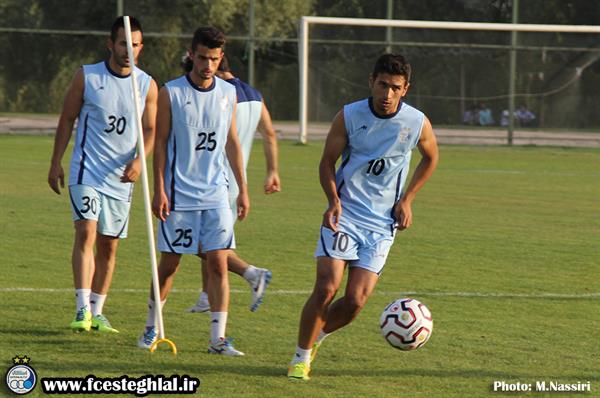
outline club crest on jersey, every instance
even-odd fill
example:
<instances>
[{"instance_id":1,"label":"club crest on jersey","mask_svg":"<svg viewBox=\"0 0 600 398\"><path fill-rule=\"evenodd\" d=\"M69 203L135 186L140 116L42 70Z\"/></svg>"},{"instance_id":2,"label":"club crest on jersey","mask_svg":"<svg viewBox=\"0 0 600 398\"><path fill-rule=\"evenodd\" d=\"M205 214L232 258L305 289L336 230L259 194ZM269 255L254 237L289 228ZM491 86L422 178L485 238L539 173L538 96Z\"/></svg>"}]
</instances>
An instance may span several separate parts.
<instances>
[{"instance_id":1,"label":"club crest on jersey","mask_svg":"<svg viewBox=\"0 0 600 398\"><path fill-rule=\"evenodd\" d=\"M403 127L400 132L398 136L400 142L406 142L411 132L411 129L408 127Z\"/></svg>"}]
</instances>

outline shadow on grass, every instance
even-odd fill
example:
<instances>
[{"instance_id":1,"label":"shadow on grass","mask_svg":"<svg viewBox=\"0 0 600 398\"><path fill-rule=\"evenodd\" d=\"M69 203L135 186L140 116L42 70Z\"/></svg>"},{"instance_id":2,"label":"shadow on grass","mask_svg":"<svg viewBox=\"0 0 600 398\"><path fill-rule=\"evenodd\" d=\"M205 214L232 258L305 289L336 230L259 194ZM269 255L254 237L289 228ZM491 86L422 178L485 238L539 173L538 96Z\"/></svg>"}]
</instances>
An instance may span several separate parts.
<instances>
[{"instance_id":1,"label":"shadow on grass","mask_svg":"<svg viewBox=\"0 0 600 398\"><path fill-rule=\"evenodd\" d=\"M64 330L48 329L39 328L37 329L33 328L21 329L15 329L7 328L2 330L0 334L4 334L8 336L16 336L20 337L27 336L44 336L48 337L55 336L61 336L65 334Z\"/></svg>"}]
</instances>

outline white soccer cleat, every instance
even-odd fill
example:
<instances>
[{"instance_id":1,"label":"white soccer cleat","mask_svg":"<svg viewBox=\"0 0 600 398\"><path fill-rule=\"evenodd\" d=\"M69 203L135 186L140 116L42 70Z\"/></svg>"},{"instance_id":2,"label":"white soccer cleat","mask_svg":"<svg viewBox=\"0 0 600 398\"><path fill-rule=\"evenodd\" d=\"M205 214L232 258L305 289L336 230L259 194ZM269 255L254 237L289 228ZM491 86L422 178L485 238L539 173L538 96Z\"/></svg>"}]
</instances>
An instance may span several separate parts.
<instances>
[{"instance_id":1,"label":"white soccer cleat","mask_svg":"<svg viewBox=\"0 0 600 398\"><path fill-rule=\"evenodd\" d=\"M150 327L146 326L144 333L140 336L137 343L139 348L148 349L150 349L152 345L157 339L157 330L155 326Z\"/></svg>"},{"instance_id":2,"label":"white soccer cleat","mask_svg":"<svg viewBox=\"0 0 600 398\"><path fill-rule=\"evenodd\" d=\"M208 354L214 354L228 356L244 356L244 353L235 349L232 344L230 340L228 339L221 338L217 344L213 344L209 341Z\"/></svg>"},{"instance_id":3,"label":"white soccer cleat","mask_svg":"<svg viewBox=\"0 0 600 398\"><path fill-rule=\"evenodd\" d=\"M250 311L255 312L259 307L262 303L266 289L270 282L272 278L272 274L270 270L262 268L258 269L259 274L257 278L251 283L252 291L252 302L250 306Z\"/></svg>"},{"instance_id":4,"label":"white soccer cleat","mask_svg":"<svg viewBox=\"0 0 600 398\"><path fill-rule=\"evenodd\" d=\"M195 305L187 309L186 312L193 313L201 313L205 312L210 311L210 304L206 295L201 294L201 295Z\"/></svg>"}]
</instances>

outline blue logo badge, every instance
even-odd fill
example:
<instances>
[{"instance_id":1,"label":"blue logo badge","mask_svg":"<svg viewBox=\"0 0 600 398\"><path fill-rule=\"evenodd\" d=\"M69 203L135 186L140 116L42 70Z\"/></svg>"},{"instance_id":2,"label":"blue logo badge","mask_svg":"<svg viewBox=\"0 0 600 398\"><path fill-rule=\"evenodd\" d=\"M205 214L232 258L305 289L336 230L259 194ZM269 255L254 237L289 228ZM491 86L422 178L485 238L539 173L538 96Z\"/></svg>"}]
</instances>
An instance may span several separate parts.
<instances>
[{"instance_id":1,"label":"blue logo badge","mask_svg":"<svg viewBox=\"0 0 600 398\"><path fill-rule=\"evenodd\" d=\"M23 395L29 393L35 388L37 380L37 376L34 370L29 366L30 358L26 356L14 356L13 361L14 365L6 372L6 384L9 390L19 395Z\"/></svg>"}]
</instances>

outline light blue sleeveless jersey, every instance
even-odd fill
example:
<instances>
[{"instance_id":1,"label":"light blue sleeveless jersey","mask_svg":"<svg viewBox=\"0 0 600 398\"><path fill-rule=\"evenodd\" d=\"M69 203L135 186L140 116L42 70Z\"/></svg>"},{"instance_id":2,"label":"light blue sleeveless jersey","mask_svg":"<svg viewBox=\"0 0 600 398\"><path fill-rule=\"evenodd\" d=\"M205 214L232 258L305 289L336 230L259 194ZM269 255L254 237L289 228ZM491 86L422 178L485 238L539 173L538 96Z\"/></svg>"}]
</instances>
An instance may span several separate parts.
<instances>
[{"instance_id":1,"label":"light blue sleeveless jersey","mask_svg":"<svg viewBox=\"0 0 600 398\"><path fill-rule=\"evenodd\" d=\"M120 181L127 163L135 158L138 135L135 126L135 113L130 75L122 76L110 70L108 62L104 61L96 64L83 66L84 80L83 104L78 119L77 132L70 167L69 185L81 184L90 186L110 197L130 202L134 183L124 183ZM136 80L139 88L141 109L143 113L147 93L150 86L151 77L140 69L136 67Z\"/></svg>"},{"instance_id":2,"label":"light blue sleeveless jersey","mask_svg":"<svg viewBox=\"0 0 600 398\"><path fill-rule=\"evenodd\" d=\"M369 230L393 235L396 221L393 212L394 205L400 198L409 170L411 154L419 140L424 119L423 113L405 103L401 103L400 108L396 113L385 118L375 114L372 105L372 98L345 105L343 110L348 143L342 155L342 162L336 173L336 184L342 207L342 218Z\"/></svg>"},{"instance_id":3,"label":"light blue sleeveless jersey","mask_svg":"<svg viewBox=\"0 0 600 398\"><path fill-rule=\"evenodd\" d=\"M248 163L255 133L261 116L263 103L262 102L262 96L258 90L237 78L225 80L236 88L237 101L236 116L236 121L237 131L242 151L244 166L244 170L246 170ZM229 167L230 196L237 196L239 192L232 170Z\"/></svg>"},{"instance_id":4,"label":"light blue sleeveless jersey","mask_svg":"<svg viewBox=\"0 0 600 398\"><path fill-rule=\"evenodd\" d=\"M171 104L171 128L167 148L167 160L165 168L165 190L169 198L172 210L203 210L229 207L228 193L227 161L225 147L232 118L233 110L236 100L236 87L214 76L212 86L206 89L196 86L187 74L166 84Z\"/></svg>"}]
</instances>

